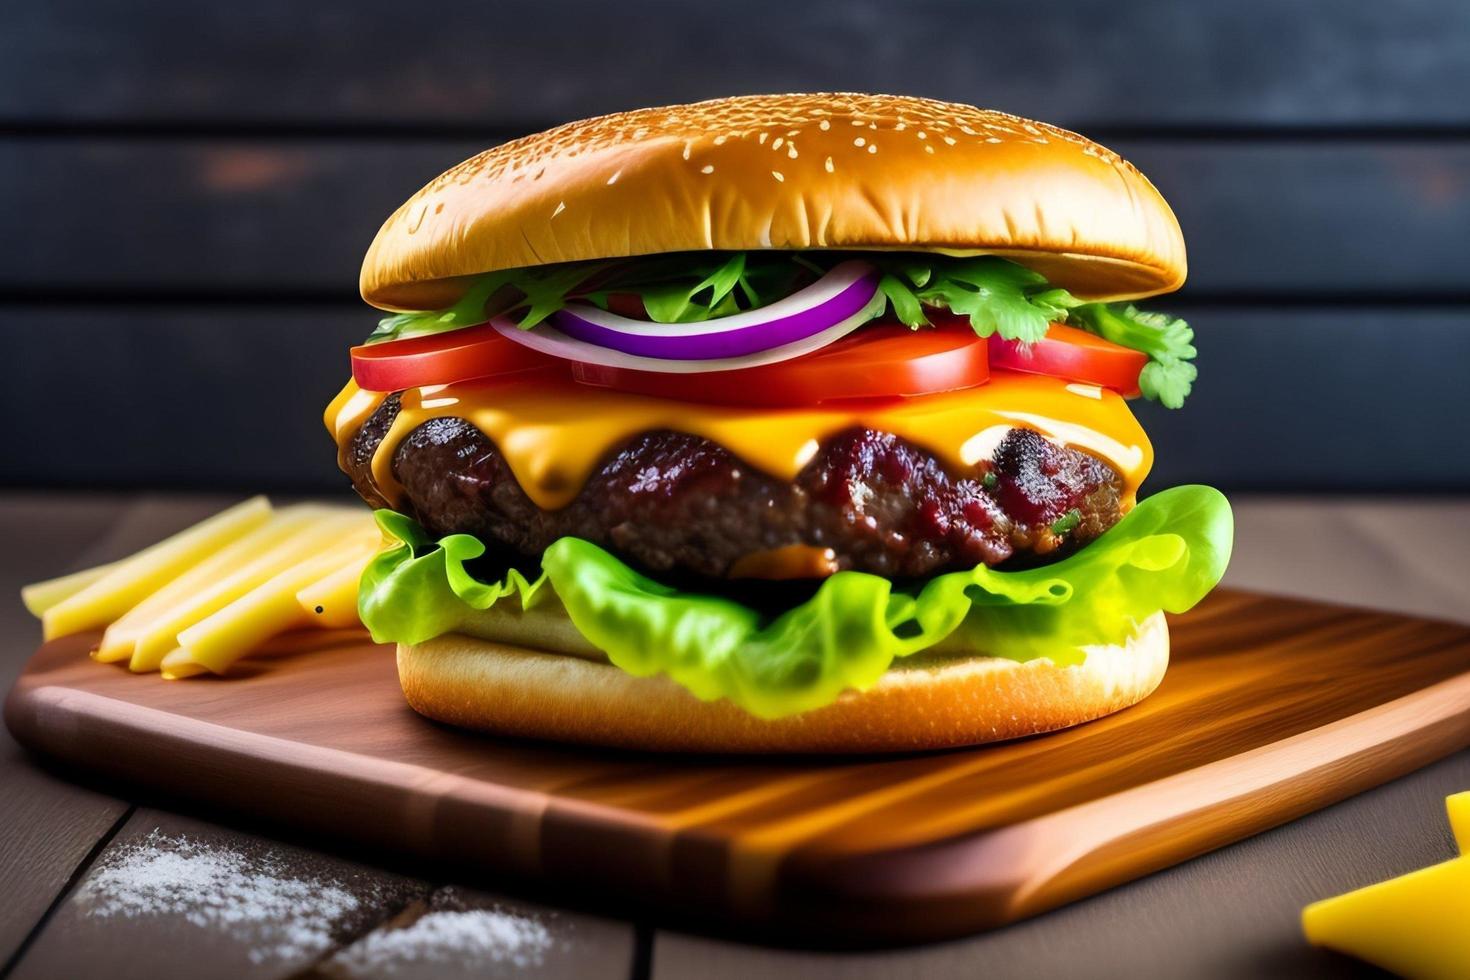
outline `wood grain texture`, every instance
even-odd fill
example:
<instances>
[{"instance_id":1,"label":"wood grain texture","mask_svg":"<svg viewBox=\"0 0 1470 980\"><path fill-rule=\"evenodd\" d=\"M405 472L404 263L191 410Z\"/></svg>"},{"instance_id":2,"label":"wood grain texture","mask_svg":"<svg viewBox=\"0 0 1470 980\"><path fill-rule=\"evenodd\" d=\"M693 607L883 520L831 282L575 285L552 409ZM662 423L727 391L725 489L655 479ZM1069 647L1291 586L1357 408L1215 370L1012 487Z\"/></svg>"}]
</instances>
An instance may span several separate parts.
<instances>
[{"instance_id":1,"label":"wood grain texture","mask_svg":"<svg viewBox=\"0 0 1470 980\"><path fill-rule=\"evenodd\" d=\"M362 980L379 977L401 980L451 980L494 977L533 976L540 980L573 980L584 977L622 977L631 974L634 956L634 930L630 925L497 896L466 888L447 885L322 961L307 977L311 980Z\"/></svg>"},{"instance_id":2,"label":"wood grain texture","mask_svg":"<svg viewBox=\"0 0 1470 980\"><path fill-rule=\"evenodd\" d=\"M6 736L0 736L0 784L5 788L0 798L0 826L4 826L4 846L0 848L0 893L6 897L0 907L0 967L15 957L92 850L130 809L128 803L67 782L32 765L23 751Z\"/></svg>"},{"instance_id":3,"label":"wood grain texture","mask_svg":"<svg viewBox=\"0 0 1470 980\"><path fill-rule=\"evenodd\" d=\"M203 891L185 897L183 906L155 916L97 916L74 894L55 911L12 975L19 977L93 976L106 965L107 975L119 977L297 976L307 966L307 975L332 978L375 976L413 977L415 968L433 970L425 976L492 975L495 970L526 974L513 959L494 959L508 948L502 942L454 943L452 934L420 953L418 964L402 962L370 939L391 915L400 929L428 911L478 910L524 917L544 929L544 944L525 947L529 967L544 976L625 975L633 955L633 926L462 889L431 889L425 884L213 825L146 809L138 811L85 871L105 867L147 836L180 837L255 857L289 880L325 876L345 880L362 904L334 921L329 907L301 918L297 925L330 936L330 946L298 960L274 955L259 934L193 922L220 896ZM0 895L0 964L8 960L97 842L130 805L42 771L0 730ZM14 596L24 581L118 558L230 504L225 497L51 496L10 494L0 499L0 537L14 549L16 561L0 563L0 619L11 637L33 633L36 625ZM7 687L29 656L29 645L7 644L1 661ZM344 941L350 951L332 960Z\"/></svg>"},{"instance_id":4,"label":"wood grain texture","mask_svg":"<svg viewBox=\"0 0 1470 980\"><path fill-rule=\"evenodd\" d=\"M194 497L186 500L98 494L10 494L0 500L0 540L6 541L6 560L0 562L0 627L8 641L0 645L0 684L10 685L30 655L29 643L13 639L35 634L36 623L19 602L19 588L27 582L111 561L129 554L224 507L227 498ZM4 828L0 860L0 966L15 957L74 875L84 870L87 857L132 809L130 803L70 782L33 764L4 730L0 733L0 828Z\"/></svg>"},{"instance_id":5,"label":"wood grain texture","mask_svg":"<svg viewBox=\"0 0 1470 980\"><path fill-rule=\"evenodd\" d=\"M263 663L239 679L171 685L99 667L84 658L87 636L55 642L38 653L7 704L7 722L27 744L66 761L156 787L180 787L214 804L429 857L505 871L618 900L661 905L667 914L739 921L757 929L863 942L931 938L1014 921L1285 821L1394 777L1470 743L1470 630L1447 624L1223 591L1174 624L1175 662L1160 691L1134 709L1064 733L978 750L872 761L673 759L485 739L427 724L402 705L389 652L343 634L337 648Z\"/></svg>"},{"instance_id":6,"label":"wood grain texture","mask_svg":"<svg viewBox=\"0 0 1470 980\"><path fill-rule=\"evenodd\" d=\"M186 818L140 808L99 857L10 975L17 980L97 976L104 963L106 976L122 980L188 976L193 980L223 980L288 977L314 965L344 942L361 935L427 892L424 884L356 864Z\"/></svg>"},{"instance_id":7,"label":"wood grain texture","mask_svg":"<svg viewBox=\"0 0 1470 980\"><path fill-rule=\"evenodd\" d=\"M127 5L68 0L12 0L0 42L0 116L22 119L200 121L213 125L268 120L468 125L573 118L610 110L748 92L831 90L898 91L997 106L1059 122L1306 124L1468 123L1470 12L1458 0L1402 0L1394 4L1186 0L1068 0L1040 16L1031 3L916 0L898 6L867 0L791 4L777 0L749 0L740 7L648 0L612 5L576 0L445 0L429 10L388 0L319 2L306 12L289 0L222 6L168 0L141 17Z\"/></svg>"},{"instance_id":8,"label":"wood grain texture","mask_svg":"<svg viewBox=\"0 0 1470 980\"><path fill-rule=\"evenodd\" d=\"M101 135L85 138L0 138L0 211L26 230L26 248L14 250L0 271L0 288L146 293L211 291L224 299L307 291L354 301L362 255L382 221L424 183L495 140L132 138ZM1470 289L1459 261L1464 227L1470 224L1470 138L1429 142L1254 142L1132 138L1104 141L1139 167L1170 201L1187 236L1190 264L1189 293L1380 295L1387 292L1460 294Z\"/></svg>"},{"instance_id":9,"label":"wood grain texture","mask_svg":"<svg viewBox=\"0 0 1470 980\"><path fill-rule=\"evenodd\" d=\"M282 306L247 309L215 306L86 308L63 311L0 304L0 325L13 356L32 369L11 378L9 392L18 403L49 406L26 420L31 438L15 442L0 457L0 484L53 483L335 491L350 500L347 480L336 467L333 443L319 423L321 410L348 376L346 347L364 337L375 321L364 308ZM1155 446L1158 462L1144 489L1201 481L1227 490L1449 490L1470 488L1470 454L1444 452L1443 421L1464 414L1463 392L1443 380L1443 364L1470 363L1470 310L1363 307L1327 311L1204 307L1159 304L1188 318L1197 330L1202 375L1185 410L1174 412L1140 400L1132 405ZM77 453L73 435L96 425L89 405L54 400L61 385L79 385L102 403L119 406L104 439ZM256 382L267 364L272 382L266 389Z\"/></svg>"},{"instance_id":10,"label":"wood grain texture","mask_svg":"<svg viewBox=\"0 0 1470 980\"><path fill-rule=\"evenodd\" d=\"M126 803L66 782L35 767L4 730L0 733L0 897L0 970L14 956L93 847L129 809ZM100 554L113 544L104 539L124 505L120 498L101 496L88 500L71 497L11 494L0 507L0 539L6 543L7 560L0 562L0 632L0 684L8 688L28 658L36 624L19 602L18 589L30 579L76 570L91 554Z\"/></svg>"},{"instance_id":11,"label":"wood grain texture","mask_svg":"<svg viewBox=\"0 0 1470 980\"><path fill-rule=\"evenodd\" d=\"M822 951L770 948L663 929L656 935L652 980L746 980L881 980L899 976L941 980L1024 977L1028 980L1131 980L1187 976L1191 980L1304 980L1387 979L1388 974L1350 958L1309 946L1301 936L1300 911L1308 903L1444 861L1458 853L1444 820L1444 796L1470 787L1470 750L1270 831L1129 884L1007 927L971 937L902 950Z\"/></svg>"}]
</instances>

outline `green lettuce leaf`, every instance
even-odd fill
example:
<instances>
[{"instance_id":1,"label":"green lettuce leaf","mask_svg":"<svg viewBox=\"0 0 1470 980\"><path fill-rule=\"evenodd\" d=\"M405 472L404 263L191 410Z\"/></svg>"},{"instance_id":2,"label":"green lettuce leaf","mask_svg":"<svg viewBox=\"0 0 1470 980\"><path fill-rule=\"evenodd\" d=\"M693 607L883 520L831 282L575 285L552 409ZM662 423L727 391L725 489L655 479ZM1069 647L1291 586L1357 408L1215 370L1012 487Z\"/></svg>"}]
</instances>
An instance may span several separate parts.
<instances>
[{"instance_id":1,"label":"green lettuce leaf","mask_svg":"<svg viewBox=\"0 0 1470 980\"><path fill-rule=\"evenodd\" d=\"M810 599L772 618L728 598L684 592L647 578L591 542L563 537L544 552L542 577L533 582L515 571L496 584L478 581L464 566L485 550L475 538L458 534L434 541L403 515L379 511L380 526L403 543L377 557L363 576L359 606L363 619L379 642L415 643L454 630L507 640L503 624L527 613L566 618L579 636L624 671L641 677L664 673L702 699L726 698L758 717L774 718L830 704L846 689L867 689L899 658L927 650L937 654L977 652L1018 660L1048 657L1060 664L1079 663L1090 645L1124 643L1144 619L1161 610L1177 613L1192 607L1218 582L1229 559L1233 523L1226 498L1210 487L1186 486L1162 492L1144 501L1105 535L1060 562L1030 570L1000 572L983 567L942 575L910 590L895 591L887 578L845 571L828 578ZM485 621L504 601L510 620ZM562 650L570 642L563 633L546 644Z\"/></svg>"},{"instance_id":2,"label":"green lettuce leaf","mask_svg":"<svg viewBox=\"0 0 1470 980\"><path fill-rule=\"evenodd\" d=\"M474 619L473 614L490 608L501 599L516 597L522 610L530 609L544 589L545 575L532 581L512 568L500 582L484 583L470 573L465 564L485 554L485 545L471 534L456 534L433 540L412 518L391 510L377 510L374 515L386 538L401 542L377 555L365 569L359 584L359 615L377 642L419 643L446 633L458 631Z\"/></svg>"}]
</instances>

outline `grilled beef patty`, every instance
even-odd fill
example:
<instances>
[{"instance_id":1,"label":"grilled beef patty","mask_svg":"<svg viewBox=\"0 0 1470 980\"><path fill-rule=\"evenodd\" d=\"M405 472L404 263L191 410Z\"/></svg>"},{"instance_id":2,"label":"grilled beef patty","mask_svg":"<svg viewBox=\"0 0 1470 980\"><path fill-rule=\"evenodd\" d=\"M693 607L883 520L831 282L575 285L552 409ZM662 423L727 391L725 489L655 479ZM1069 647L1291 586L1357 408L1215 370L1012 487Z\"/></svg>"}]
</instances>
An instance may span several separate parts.
<instances>
[{"instance_id":1,"label":"grilled beef patty","mask_svg":"<svg viewBox=\"0 0 1470 980\"><path fill-rule=\"evenodd\" d=\"M561 536L577 536L598 544L648 572L726 578L741 559L797 544L833 551L837 568L865 571L895 579L917 578L976 566L1031 563L1059 556L1101 534L1120 519L1121 478L1110 466L1087 453L1053 444L1029 429L1011 429L991 459L962 474L950 474L933 455L890 434L855 427L829 438L792 482L755 470L709 439L671 431L644 432L613 451L569 506L548 512L528 498L493 442L466 420L447 416L422 423L401 441L391 464L405 495L398 505L436 535L463 532L534 558ZM359 493L372 505L387 506L370 477L370 460L399 410L395 394L360 429L348 447L348 471Z\"/></svg>"}]
</instances>

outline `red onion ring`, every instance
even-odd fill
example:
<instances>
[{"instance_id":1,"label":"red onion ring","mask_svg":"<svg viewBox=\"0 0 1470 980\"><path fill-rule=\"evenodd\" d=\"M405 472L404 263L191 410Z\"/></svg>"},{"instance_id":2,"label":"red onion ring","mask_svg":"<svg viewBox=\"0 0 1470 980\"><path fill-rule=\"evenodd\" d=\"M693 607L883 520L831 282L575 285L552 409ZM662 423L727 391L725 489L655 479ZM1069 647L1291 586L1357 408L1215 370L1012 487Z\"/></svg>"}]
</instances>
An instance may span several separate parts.
<instances>
[{"instance_id":1,"label":"red onion ring","mask_svg":"<svg viewBox=\"0 0 1470 980\"><path fill-rule=\"evenodd\" d=\"M830 345L873 319L882 310L874 309L878 298L876 294L866 305L845 319L798 341L745 356L705 359L670 359L639 356L585 342L567 336L544 322L530 329L520 329L510 317L501 316L490 320L491 326L503 336L522 345L551 356L574 362L658 373L689 374L736 370L780 362L801 356Z\"/></svg>"},{"instance_id":2,"label":"red onion ring","mask_svg":"<svg viewBox=\"0 0 1470 980\"><path fill-rule=\"evenodd\" d=\"M765 307L697 323L665 324L628 319L586 304L570 304L550 317L553 328L572 339L633 356L666 360L711 360L743 357L795 344L828 330L867 308L877 293L879 279L873 265L857 260L840 263L812 285Z\"/></svg>"}]
</instances>

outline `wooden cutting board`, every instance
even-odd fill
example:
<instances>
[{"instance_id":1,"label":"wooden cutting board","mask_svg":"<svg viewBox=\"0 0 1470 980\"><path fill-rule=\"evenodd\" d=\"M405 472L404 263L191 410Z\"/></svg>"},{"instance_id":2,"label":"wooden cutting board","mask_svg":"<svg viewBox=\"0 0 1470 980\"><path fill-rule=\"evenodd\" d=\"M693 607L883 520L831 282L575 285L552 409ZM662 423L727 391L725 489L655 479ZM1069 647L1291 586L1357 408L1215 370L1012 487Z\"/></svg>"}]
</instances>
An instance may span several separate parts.
<instances>
[{"instance_id":1,"label":"wooden cutting board","mask_svg":"<svg viewBox=\"0 0 1470 980\"><path fill-rule=\"evenodd\" d=\"M422 720L404 705L390 648L374 646L358 633L316 634L309 647L254 661L236 678L169 682L94 663L85 655L94 635L60 639L39 650L7 700L5 719L17 738L39 752L110 777L353 842L517 878L573 898L799 941L872 943L940 938L1015 921L1249 835L1380 783L1470 744L1470 629L1444 623L1222 590L1173 623L1174 661L1161 688L1139 706L1073 730L972 750L881 758L730 759L607 752L475 736Z\"/></svg>"}]
</instances>

